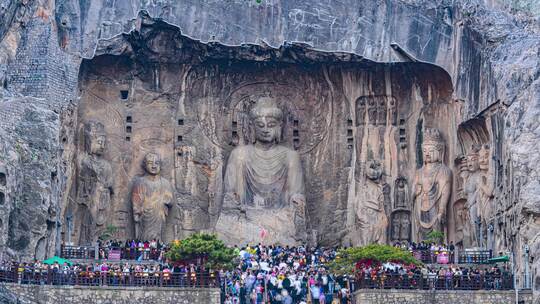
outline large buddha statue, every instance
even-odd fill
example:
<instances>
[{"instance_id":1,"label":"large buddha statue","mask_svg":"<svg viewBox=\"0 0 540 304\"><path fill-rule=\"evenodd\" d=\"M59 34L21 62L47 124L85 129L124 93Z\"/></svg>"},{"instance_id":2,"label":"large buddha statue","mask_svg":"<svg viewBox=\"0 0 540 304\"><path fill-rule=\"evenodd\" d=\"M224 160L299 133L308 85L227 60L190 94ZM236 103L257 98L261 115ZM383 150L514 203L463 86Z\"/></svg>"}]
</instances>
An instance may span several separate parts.
<instances>
[{"instance_id":1,"label":"large buddha statue","mask_svg":"<svg viewBox=\"0 0 540 304\"><path fill-rule=\"evenodd\" d=\"M103 124L98 122L90 121L84 125L84 142L85 152L79 160L78 165L77 194L81 223L79 237L79 244L87 245L96 242L101 232L104 230L113 193L112 171L110 163L102 157L106 147L106 136Z\"/></svg>"},{"instance_id":2,"label":"large buddha statue","mask_svg":"<svg viewBox=\"0 0 540 304\"><path fill-rule=\"evenodd\" d=\"M173 189L169 181L160 175L161 169L161 159L158 153L148 153L145 157L143 163L145 174L134 181L131 196L135 226L135 238L142 240L163 240L162 234L167 217L173 201Z\"/></svg>"},{"instance_id":3,"label":"large buddha statue","mask_svg":"<svg viewBox=\"0 0 540 304\"><path fill-rule=\"evenodd\" d=\"M283 114L271 97L260 97L249 113L250 127L254 133L253 142L236 148L231 152L226 169L224 180L224 196L222 212L215 229L231 242L256 242L273 240L285 244L292 244L304 238L305 230L305 200L303 175L299 156L297 152L280 144L282 130Z\"/></svg>"},{"instance_id":4,"label":"large buddha statue","mask_svg":"<svg viewBox=\"0 0 540 304\"><path fill-rule=\"evenodd\" d=\"M414 196L413 194L415 213L415 229L417 240L423 240L430 231L435 230L444 232L447 220L446 217L446 208L451 194L452 180L452 171L443 163L444 155L444 141L438 129L426 129L424 133L424 140L422 144L423 166L416 172L414 184Z\"/></svg>"}]
</instances>

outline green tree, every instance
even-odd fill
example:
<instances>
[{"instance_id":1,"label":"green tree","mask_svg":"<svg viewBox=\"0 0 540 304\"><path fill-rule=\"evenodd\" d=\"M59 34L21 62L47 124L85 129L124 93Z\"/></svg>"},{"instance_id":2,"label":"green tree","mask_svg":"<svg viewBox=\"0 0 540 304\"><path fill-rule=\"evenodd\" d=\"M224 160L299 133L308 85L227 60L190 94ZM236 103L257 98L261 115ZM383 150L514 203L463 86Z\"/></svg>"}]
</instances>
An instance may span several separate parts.
<instances>
[{"instance_id":1,"label":"green tree","mask_svg":"<svg viewBox=\"0 0 540 304\"><path fill-rule=\"evenodd\" d=\"M104 231L103 231L99 237L100 240L105 241L106 241L113 238L114 234L120 229L116 226L112 225L108 224L110 225L107 225Z\"/></svg>"},{"instance_id":2,"label":"green tree","mask_svg":"<svg viewBox=\"0 0 540 304\"><path fill-rule=\"evenodd\" d=\"M335 259L327 265L332 272L339 275L354 274L364 265L379 265L383 263L390 262L405 264L421 265L422 263L415 259L410 252L390 245L371 244L371 245L360 247L354 247L342 249L339 250Z\"/></svg>"},{"instance_id":3,"label":"green tree","mask_svg":"<svg viewBox=\"0 0 540 304\"><path fill-rule=\"evenodd\" d=\"M234 268L237 255L233 248L226 247L223 241L219 240L215 234L200 233L196 233L182 240L174 241L170 244L170 250L166 253L166 257L173 262L189 261L202 258L206 267L216 270L219 269L230 269Z\"/></svg>"},{"instance_id":4,"label":"green tree","mask_svg":"<svg viewBox=\"0 0 540 304\"><path fill-rule=\"evenodd\" d=\"M444 240L444 236L445 237L443 232L436 230L431 230L426 236L425 241L431 243L441 244Z\"/></svg>"}]
</instances>

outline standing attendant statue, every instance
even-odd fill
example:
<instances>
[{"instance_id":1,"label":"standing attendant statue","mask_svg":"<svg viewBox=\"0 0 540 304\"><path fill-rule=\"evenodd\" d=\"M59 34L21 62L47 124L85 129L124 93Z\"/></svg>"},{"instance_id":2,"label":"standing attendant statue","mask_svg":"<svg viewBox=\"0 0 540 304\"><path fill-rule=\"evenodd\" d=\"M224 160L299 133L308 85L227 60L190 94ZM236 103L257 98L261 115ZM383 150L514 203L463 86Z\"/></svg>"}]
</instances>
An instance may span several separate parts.
<instances>
[{"instance_id":1,"label":"standing attendant statue","mask_svg":"<svg viewBox=\"0 0 540 304\"><path fill-rule=\"evenodd\" d=\"M427 234L434 229L443 232L447 222L446 215L446 209L450 197L452 184L452 171L443 163L445 148L444 141L438 129L426 129L424 135L424 142L422 143L423 163L422 168L417 171L415 176L413 196L415 212L416 235L419 241L425 239Z\"/></svg>"},{"instance_id":2,"label":"standing attendant statue","mask_svg":"<svg viewBox=\"0 0 540 304\"><path fill-rule=\"evenodd\" d=\"M79 238L79 244L85 245L89 245L96 242L100 234L104 229L113 194L112 168L109 162L102 157L106 147L106 136L103 124L98 122L90 121L84 127L85 152L78 162L77 198L80 208L80 212L81 224Z\"/></svg>"},{"instance_id":3,"label":"standing attendant statue","mask_svg":"<svg viewBox=\"0 0 540 304\"><path fill-rule=\"evenodd\" d=\"M161 169L161 159L158 153L148 153L145 157L143 163L145 174L135 180L131 193L131 196L135 227L135 237L140 240L163 240L163 233L164 227L173 199L173 189L169 181L160 175Z\"/></svg>"}]
</instances>

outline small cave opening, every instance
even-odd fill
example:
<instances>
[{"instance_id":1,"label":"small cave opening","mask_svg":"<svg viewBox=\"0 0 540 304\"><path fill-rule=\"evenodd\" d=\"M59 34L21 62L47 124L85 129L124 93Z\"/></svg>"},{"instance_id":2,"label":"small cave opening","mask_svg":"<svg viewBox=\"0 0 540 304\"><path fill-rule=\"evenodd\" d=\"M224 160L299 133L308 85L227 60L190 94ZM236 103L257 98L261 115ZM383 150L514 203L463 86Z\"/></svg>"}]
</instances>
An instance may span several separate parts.
<instances>
[{"instance_id":1,"label":"small cave opening","mask_svg":"<svg viewBox=\"0 0 540 304\"><path fill-rule=\"evenodd\" d=\"M0 172L0 186L6 186L7 182L7 177L5 173L4 172Z\"/></svg>"},{"instance_id":2,"label":"small cave opening","mask_svg":"<svg viewBox=\"0 0 540 304\"><path fill-rule=\"evenodd\" d=\"M0 193L0 205L4 205L5 201L5 193L1 192Z\"/></svg>"}]
</instances>

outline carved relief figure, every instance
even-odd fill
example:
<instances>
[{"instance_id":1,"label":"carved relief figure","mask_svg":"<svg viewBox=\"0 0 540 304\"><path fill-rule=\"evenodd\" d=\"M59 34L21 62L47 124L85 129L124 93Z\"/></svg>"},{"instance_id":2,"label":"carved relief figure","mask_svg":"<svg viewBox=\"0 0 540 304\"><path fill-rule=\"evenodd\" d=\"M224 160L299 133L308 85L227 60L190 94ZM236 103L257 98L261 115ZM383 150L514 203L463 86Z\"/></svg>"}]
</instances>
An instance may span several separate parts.
<instances>
[{"instance_id":1,"label":"carved relief figure","mask_svg":"<svg viewBox=\"0 0 540 304\"><path fill-rule=\"evenodd\" d=\"M359 126L360 126L365 124L366 117L366 102L364 97L361 97L356 100L356 121L357 121L356 125Z\"/></svg>"},{"instance_id":2,"label":"carved relief figure","mask_svg":"<svg viewBox=\"0 0 540 304\"><path fill-rule=\"evenodd\" d=\"M402 177L400 177L396 180L395 185L395 193L394 208L397 209L409 209L407 188L406 179Z\"/></svg>"},{"instance_id":3,"label":"carved relief figure","mask_svg":"<svg viewBox=\"0 0 540 304\"><path fill-rule=\"evenodd\" d=\"M368 110L368 114L369 122L371 125L376 125L377 121L377 100L376 102L375 98L369 98Z\"/></svg>"},{"instance_id":4,"label":"carved relief figure","mask_svg":"<svg viewBox=\"0 0 540 304\"><path fill-rule=\"evenodd\" d=\"M381 96L377 98L376 97L377 103L377 116L378 116L377 120L377 124L382 126L386 125L387 115L387 111L386 98L385 96Z\"/></svg>"},{"instance_id":5,"label":"carved relief figure","mask_svg":"<svg viewBox=\"0 0 540 304\"><path fill-rule=\"evenodd\" d=\"M153 153L148 153L145 157L143 163L145 174L134 181L133 187L131 193L132 206L135 225L135 238L143 240L150 240L154 239L163 240L162 234L165 222L173 201L173 190L169 181L160 176L161 166L161 159L159 154Z\"/></svg>"},{"instance_id":6,"label":"carved relief figure","mask_svg":"<svg viewBox=\"0 0 540 304\"><path fill-rule=\"evenodd\" d=\"M421 169L417 170L415 177L413 198L414 202L415 212L416 235L420 239L424 239L429 232L433 230L443 231L446 224L446 209L451 192L452 182L452 174L450 169L443 163L445 146L444 142L439 130L427 128L424 133L424 142L422 143L423 165Z\"/></svg>"},{"instance_id":7,"label":"carved relief figure","mask_svg":"<svg viewBox=\"0 0 540 304\"><path fill-rule=\"evenodd\" d=\"M104 229L113 193L112 170L109 162L102 157L106 146L106 136L103 124L91 121L85 124L84 129L84 140L85 152L80 159L78 163L77 201L80 205L82 213L80 217L81 219L81 224L79 240L79 244L90 244L96 242L102 230Z\"/></svg>"},{"instance_id":8,"label":"carved relief figure","mask_svg":"<svg viewBox=\"0 0 540 304\"><path fill-rule=\"evenodd\" d=\"M281 136L282 112L274 103L272 99L262 97L250 113L251 118L255 133L255 144L235 148L231 153L226 171L225 182L225 193L231 195L244 206L270 209L279 208L293 204L305 204L303 176L298 153L293 150L279 144Z\"/></svg>"},{"instance_id":9,"label":"carved relief figure","mask_svg":"<svg viewBox=\"0 0 540 304\"><path fill-rule=\"evenodd\" d=\"M479 223L480 225L480 214L479 193L479 187L480 177L478 157L478 147L474 147L467 156L467 163L468 175L464 183L463 189L466 196L466 203L465 207L468 212L469 221L465 224L472 227L470 235L464 235L465 246L478 246L480 230Z\"/></svg>"},{"instance_id":10,"label":"carved relief figure","mask_svg":"<svg viewBox=\"0 0 540 304\"><path fill-rule=\"evenodd\" d=\"M488 210L490 200L493 198L493 194L495 186L494 175L495 173L490 168L490 146L486 144L481 146L478 155L478 164L480 171L479 195L479 199L481 203L481 207L484 212L484 219L488 218L492 210Z\"/></svg>"},{"instance_id":11,"label":"carved relief figure","mask_svg":"<svg viewBox=\"0 0 540 304\"><path fill-rule=\"evenodd\" d=\"M271 97L259 97L249 114L251 126L254 132L254 143L237 147L232 151L227 164L224 182L225 195L223 205L225 209L236 209L243 213L248 212L247 217L251 220L256 220L262 229L275 228L285 225L294 235L299 236L305 233L305 204L304 181L299 154L295 151L280 144L282 130L283 114ZM282 218L290 223L264 223L268 218L269 211L277 217L288 210L291 214ZM256 210L266 210L260 213ZM265 216L259 220L258 216ZM258 230L252 233L258 234Z\"/></svg>"},{"instance_id":12,"label":"carved relief figure","mask_svg":"<svg viewBox=\"0 0 540 304\"><path fill-rule=\"evenodd\" d=\"M411 225L409 213L408 211L398 211L393 213L392 218L392 234L391 236L393 241L410 241L410 225Z\"/></svg>"},{"instance_id":13,"label":"carved relief figure","mask_svg":"<svg viewBox=\"0 0 540 304\"><path fill-rule=\"evenodd\" d=\"M361 233L360 244L365 245L373 243L386 243L386 230L388 225L388 221L384 207L384 197L382 181L382 166L379 160L368 160L365 171L366 178L363 185L361 185L358 207L356 208L357 226Z\"/></svg>"},{"instance_id":14,"label":"carved relief figure","mask_svg":"<svg viewBox=\"0 0 540 304\"><path fill-rule=\"evenodd\" d=\"M390 123L393 125L397 125L397 103L394 97L389 97L389 102L388 108Z\"/></svg>"}]
</instances>

